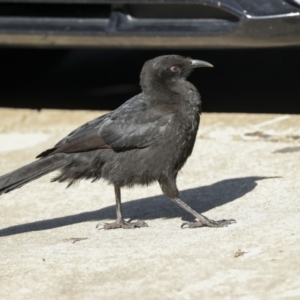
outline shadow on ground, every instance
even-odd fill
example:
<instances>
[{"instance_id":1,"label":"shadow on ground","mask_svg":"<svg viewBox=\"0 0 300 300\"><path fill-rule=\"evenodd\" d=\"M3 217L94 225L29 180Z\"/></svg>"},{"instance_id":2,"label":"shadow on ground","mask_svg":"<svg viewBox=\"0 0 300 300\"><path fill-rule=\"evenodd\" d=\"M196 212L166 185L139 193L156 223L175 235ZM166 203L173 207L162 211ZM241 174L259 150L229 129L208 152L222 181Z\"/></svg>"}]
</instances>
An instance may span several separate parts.
<instances>
[{"instance_id":1,"label":"shadow on ground","mask_svg":"<svg viewBox=\"0 0 300 300\"><path fill-rule=\"evenodd\" d=\"M180 193L181 198L196 211L202 213L214 208L235 200L252 191L257 185L256 181L275 177L263 177L254 176L248 177L229 179L218 182L211 185L185 190ZM154 196L123 203L123 212L125 218L136 219L142 219L146 221L152 219L182 217L182 219L188 221L193 220L193 217L179 207L164 196ZM80 214L45 220L29 223L8 227L0 230L0 236L6 236L34 231L44 230L90 221L99 221L109 219L115 219L115 204L96 211L85 212ZM234 218L234 214L230 216L223 217Z\"/></svg>"}]
</instances>

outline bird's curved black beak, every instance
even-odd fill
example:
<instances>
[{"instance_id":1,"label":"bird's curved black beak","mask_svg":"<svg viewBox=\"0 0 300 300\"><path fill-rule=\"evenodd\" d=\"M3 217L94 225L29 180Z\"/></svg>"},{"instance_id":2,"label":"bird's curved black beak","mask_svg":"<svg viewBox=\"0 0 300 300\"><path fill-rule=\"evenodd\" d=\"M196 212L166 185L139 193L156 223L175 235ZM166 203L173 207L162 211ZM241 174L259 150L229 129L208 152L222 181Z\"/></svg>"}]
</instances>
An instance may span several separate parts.
<instances>
[{"instance_id":1,"label":"bird's curved black beak","mask_svg":"<svg viewBox=\"0 0 300 300\"><path fill-rule=\"evenodd\" d=\"M213 67L213 65L205 61L197 60L191 60L191 66L192 68L205 67Z\"/></svg>"}]
</instances>

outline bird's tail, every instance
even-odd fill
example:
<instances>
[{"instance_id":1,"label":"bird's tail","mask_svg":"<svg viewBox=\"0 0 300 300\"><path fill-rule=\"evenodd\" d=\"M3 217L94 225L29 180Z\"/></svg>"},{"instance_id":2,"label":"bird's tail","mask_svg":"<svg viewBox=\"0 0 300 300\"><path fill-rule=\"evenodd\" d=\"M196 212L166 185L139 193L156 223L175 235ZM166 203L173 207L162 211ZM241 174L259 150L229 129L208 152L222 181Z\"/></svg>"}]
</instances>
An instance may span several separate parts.
<instances>
[{"instance_id":1,"label":"bird's tail","mask_svg":"<svg viewBox=\"0 0 300 300\"><path fill-rule=\"evenodd\" d=\"M67 154L58 154L40 159L22 167L4 175L0 177L0 195L9 192L26 184L40 177L58 169L70 163Z\"/></svg>"}]
</instances>

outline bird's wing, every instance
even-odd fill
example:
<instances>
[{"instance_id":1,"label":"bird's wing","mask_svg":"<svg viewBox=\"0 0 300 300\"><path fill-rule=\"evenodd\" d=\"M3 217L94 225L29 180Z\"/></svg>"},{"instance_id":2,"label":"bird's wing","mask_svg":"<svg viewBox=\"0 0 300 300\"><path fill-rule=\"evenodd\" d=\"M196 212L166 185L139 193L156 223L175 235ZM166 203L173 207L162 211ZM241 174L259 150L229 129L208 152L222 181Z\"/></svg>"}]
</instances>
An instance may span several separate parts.
<instances>
[{"instance_id":1,"label":"bird's wing","mask_svg":"<svg viewBox=\"0 0 300 300\"><path fill-rule=\"evenodd\" d=\"M137 148L144 148L154 143L158 137L164 134L166 126L170 119L172 112L163 109L157 105L153 105L149 104L149 101L139 98L137 106L135 102L126 103L121 109L114 112L112 114L100 131L100 135L107 144L116 151L122 151Z\"/></svg>"},{"instance_id":2,"label":"bird's wing","mask_svg":"<svg viewBox=\"0 0 300 300\"><path fill-rule=\"evenodd\" d=\"M58 153L65 153L84 152L99 149L111 149L115 151L123 151L138 148L144 148L154 143L157 138L164 133L166 126L170 119L172 112L163 113L163 111L155 106L151 106L144 98L141 94L129 100L116 110L103 116L97 118L81 126L72 132L67 136L56 144L53 148L47 150L36 157L42 157Z\"/></svg>"},{"instance_id":3,"label":"bird's wing","mask_svg":"<svg viewBox=\"0 0 300 300\"><path fill-rule=\"evenodd\" d=\"M43 157L54 154L59 153L67 153L84 152L93 150L98 149L110 149L109 145L107 145L103 139L98 135L99 125L107 118L109 114L102 116L97 118L84 124L73 131L68 135L57 143L54 147L47 150L38 155L37 158Z\"/></svg>"}]
</instances>

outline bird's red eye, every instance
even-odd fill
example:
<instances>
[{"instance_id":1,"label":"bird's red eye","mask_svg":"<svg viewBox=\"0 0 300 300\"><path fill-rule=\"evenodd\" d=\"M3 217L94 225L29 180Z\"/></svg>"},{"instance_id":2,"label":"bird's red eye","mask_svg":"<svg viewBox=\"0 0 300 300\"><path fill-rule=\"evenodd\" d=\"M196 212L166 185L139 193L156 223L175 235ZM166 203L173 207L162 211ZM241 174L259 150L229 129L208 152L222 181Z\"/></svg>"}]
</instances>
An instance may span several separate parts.
<instances>
[{"instance_id":1,"label":"bird's red eye","mask_svg":"<svg viewBox=\"0 0 300 300\"><path fill-rule=\"evenodd\" d=\"M174 73L175 73L179 72L180 68L176 66L173 66L169 69Z\"/></svg>"}]
</instances>

